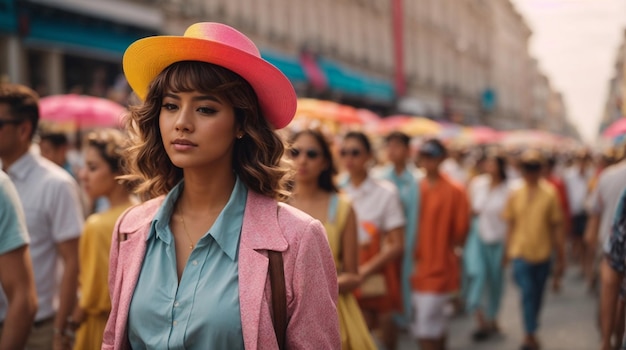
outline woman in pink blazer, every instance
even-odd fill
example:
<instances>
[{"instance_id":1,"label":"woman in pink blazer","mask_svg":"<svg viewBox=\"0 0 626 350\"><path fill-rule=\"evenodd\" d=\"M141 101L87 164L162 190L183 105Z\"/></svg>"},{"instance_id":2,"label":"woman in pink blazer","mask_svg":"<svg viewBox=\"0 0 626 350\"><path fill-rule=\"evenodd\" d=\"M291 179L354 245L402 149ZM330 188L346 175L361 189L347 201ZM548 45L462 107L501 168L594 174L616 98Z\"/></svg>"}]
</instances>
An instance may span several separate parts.
<instances>
[{"instance_id":1,"label":"woman in pink blazer","mask_svg":"<svg viewBox=\"0 0 626 350\"><path fill-rule=\"evenodd\" d=\"M216 23L198 23L189 27L183 36L161 36L146 38L133 43L124 54L123 66L128 83L143 103L131 109L127 124L134 145L128 149L132 173L121 179L138 183L137 190L147 201L126 211L116 223L110 257L109 286L113 306L104 334L103 349L183 348L190 349L279 349L337 349L341 347L336 306L338 290L334 261L321 223L300 211L280 202L288 194L283 188L286 170L279 165L285 146L273 130L287 126L295 113L296 95L289 81L279 70L262 59L256 46L245 36L231 27ZM270 283L268 251L280 252L283 260L286 301L286 330L283 343L280 333L275 331L272 292L277 288Z\"/></svg>"}]
</instances>

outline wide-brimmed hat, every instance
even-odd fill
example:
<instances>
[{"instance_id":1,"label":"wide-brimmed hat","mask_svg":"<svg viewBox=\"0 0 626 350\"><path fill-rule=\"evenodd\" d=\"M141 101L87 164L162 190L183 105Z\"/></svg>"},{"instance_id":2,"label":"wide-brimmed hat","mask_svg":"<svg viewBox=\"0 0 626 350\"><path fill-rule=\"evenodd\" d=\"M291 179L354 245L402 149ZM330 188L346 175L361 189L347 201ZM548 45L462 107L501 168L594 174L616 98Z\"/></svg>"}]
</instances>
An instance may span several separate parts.
<instances>
[{"instance_id":1,"label":"wide-brimmed hat","mask_svg":"<svg viewBox=\"0 0 626 350\"><path fill-rule=\"evenodd\" d=\"M157 36L140 39L129 46L123 57L123 67L128 83L140 99L145 100L150 83L160 72L173 63L181 61L198 61L210 63L224 67L238 74L251 85L257 96L263 116L277 129L285 127L294 118L297 102L297 98L293 86L284 74L277 68L262 58L256 45L246 36L232 27L218 23L204 22L191 25L182 36Z\"/></svg>"}]
</instances>

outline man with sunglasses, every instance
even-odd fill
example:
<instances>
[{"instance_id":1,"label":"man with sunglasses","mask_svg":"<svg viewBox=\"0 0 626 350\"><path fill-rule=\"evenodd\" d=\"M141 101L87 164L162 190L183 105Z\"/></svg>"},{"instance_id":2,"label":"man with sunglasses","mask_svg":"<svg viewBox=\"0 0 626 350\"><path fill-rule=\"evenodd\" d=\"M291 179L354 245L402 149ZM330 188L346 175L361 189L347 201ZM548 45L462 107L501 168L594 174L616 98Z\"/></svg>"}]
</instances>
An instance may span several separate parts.
<instances>
[{"instance_id":1,"label":"man with sunglasses","mask_svg":"<svg viewBox=\"0 0 626 350\"><path fill-rule=\"evenodd\" d=\"M511 193L504 210L503 217L508 223L509 231L506 238L506 245L505 264L511 259L514 279L520 290L522 305L523 322L526 335L521 348L528 350L540 349L536 334L539 323L539 318L546 282L550 274L553 255L555 259L554 277L557 285L563 271L564 261L564 248L563 215L557 192L553 186L542 178L542 169L545 165L544 157L539 151L530 149L522 153L520 166L524 182Z\"/></svg>"},{"instance_id":2,"label":"man with sunglasses","mask_svg":"<svg viewBox=\"0 0 626 350\"><path fill-rule=\"evenodd\" d=\"M74 179L65 171L51 162L31 152L30 148L39 120L38 97L35 92L25 86L12 84L0 84L0 159L2 163L2 170L7 173L17 190L25 213L27 227L31 241L30 247L39 307L33 323L26 349L59 349L67 346L68 338L63 333L76 300L78 265L78 238L82 230L83 216L78 187ZM63 270L60 284L57 280L57 263L59 256L62 261ZM4 312L5 302L0 302L0 312ZM58 299L58 309L54 304L54 299Z\"/></svg>"}]
</instances>

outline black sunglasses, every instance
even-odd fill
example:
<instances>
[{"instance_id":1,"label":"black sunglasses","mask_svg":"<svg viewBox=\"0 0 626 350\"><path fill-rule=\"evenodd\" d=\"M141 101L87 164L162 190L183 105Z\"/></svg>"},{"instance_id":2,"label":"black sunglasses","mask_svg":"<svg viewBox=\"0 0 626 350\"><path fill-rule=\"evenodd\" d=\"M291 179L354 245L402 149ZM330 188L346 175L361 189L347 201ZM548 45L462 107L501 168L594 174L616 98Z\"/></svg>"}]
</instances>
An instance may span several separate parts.
<instances>
[{"instance_id":1,"label":"black sunglasses","mask_svg":"<svg viewBox=\"0 0 626 350\"><path fill-rule=\"evenodd\" d=\"M17 120L13 119L5 120L0 119L0 129L2 129L5 125L9 125L11 124L15 125L20 124L24 121L20 120Z\"/></svg>"},{"instance_id":2,"label":"black sunglasses","mask_svg":"<svg viewBox=\"0 0 626 350\"><path fill-rule=\"evenodd\" d=\"M362 152L360 149L341 149L340 153L341 157L348 157L346 156L356 157L360 156Z\"/></svg>"},{"instance_id":3,"label":"black sunglasses","mask_svg":"<svg viewBox=\"0 0 626 350\"><path fill-rule=\"evenodd\" d=\"M296 148L292 148L289 150L291 158L295 159L298 158L301 153L305 154L308 159L315 159L321 155L322 154L318 151L313 149L309 149L305 151L301 151L300 149Z\"/></svg>"}]
</instances>

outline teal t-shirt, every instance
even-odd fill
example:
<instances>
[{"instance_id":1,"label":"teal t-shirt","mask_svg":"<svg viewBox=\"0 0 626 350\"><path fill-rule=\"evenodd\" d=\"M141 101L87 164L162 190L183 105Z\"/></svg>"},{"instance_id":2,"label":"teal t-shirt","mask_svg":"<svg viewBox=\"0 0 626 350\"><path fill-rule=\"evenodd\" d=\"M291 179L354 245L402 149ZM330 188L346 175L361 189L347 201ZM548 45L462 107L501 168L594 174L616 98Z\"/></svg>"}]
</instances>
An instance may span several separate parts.
<instances>
[{"instance_id":1,"label":"teal t-shirt","mask_svg":"<svg viewBox=\"0 0 626 350\"><path fill-rule=\"evenodd\" d=\"M229 200L213 225L194 248L185 267L179 285L176 267L175 243L169 224L176 202L182 191L184 183L180 183L169 192L152 222L152 226L147 239L147 249L139 279L130 306L128 328L129 341L133 349L244 349L244 345L240 313L238 275L238 249L248 189L238 178Z\"/></svg>"},{"instance_id":2,"label":"teal t-shirt","mask_svg":"<svg viewBox=\"0 0 626 350\"><path fill-rule=\"evenodd\" d=\"M7 174L0 170L0 255L16 249L29 243L29 238L23 208L15 188Z\"/></svg>"},{"instance_id":3,"label":"teal t-shirt","mask_svg":"<svg viewBox=\"0 0 626 350\"><path fill-rule=\"evenodd\" d=\"M4 254L19 248L29 243L29 238L23 208L15 188L8 175L0 170L0 255ZM8 306L8 302L4 293L0 285L0 323L4 320L6 316Z\"/></svg>"}]
</instances>

